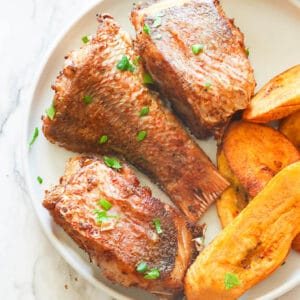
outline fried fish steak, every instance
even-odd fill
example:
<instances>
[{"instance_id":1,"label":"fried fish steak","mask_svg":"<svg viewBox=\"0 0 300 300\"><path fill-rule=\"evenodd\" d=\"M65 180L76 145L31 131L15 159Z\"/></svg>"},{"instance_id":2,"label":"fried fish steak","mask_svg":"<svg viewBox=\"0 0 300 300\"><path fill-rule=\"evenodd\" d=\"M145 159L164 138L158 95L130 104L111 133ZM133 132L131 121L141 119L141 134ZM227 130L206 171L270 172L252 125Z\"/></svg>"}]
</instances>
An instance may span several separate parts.
<instances>
[{"instance_id":1,"label":"fried fish steak","mask_svg":"<svg viewBox=\"0 0 300 300\"><path fill-rule=\"evenodd\" d=\"M227 181L222 177L206 155L189 136L178 121L168 109L164 107L157 94L148 90L143 81L144 71L133 50L130 38L109 15L98 16L100 24L96 35L85 45L78 50L72 51L66 58L65 67L57 79L53 87L55 91L54 105L56 113L52 121L49 117L43 117L43 131L48 140L72 151L79 152L107 154L112 152L123 156L149 176L162 187L176 205L192 220L197 220L213 201L217 198L228 185Z\"/></svg>"},{"instance_id":2,"label":"fried fish steak","mask_svg":"<svg viewBox=\"0 0 300 300\"><path fill-rule=\"evenodd\" d=\"M136 31L136 43L138 51L142 57L147 69L158 84L162 93L171 101L174 109L196 137L203 138L213 134L217 137L221 135L231 116L238 110L245 109L254 91L255 86L254 73L247 56L244 43L244 37L240 30L234 24L233 20L227 19L218 0L162 0L160 1L149 1L142 5L136 6L132 12L132 22Z\"/></svg>"},{"instance_id":3,"label":"fried fish steak","mask_svg":"<svg viewBox=\"0 0 300 300\"><path fill-rule=\"evenodd\" d=\"M174 208L151 196L151 190L141 186L133 171L123 162L122 168L118 170L108 167L101 158L89 156L77 156L67 161L65 176L61 178L60 184L51 190L46 192L43 204L49 211L56 223L62 227L102 270L103 275L110 280L128 287L137 286L156 294L163 294L171 297L181 291L183 287L183 278L186 270L196 253L193 238L197 236L202 237L202 227L191 223ZM159 271L158 279L145 279L147 272L154 269ZM147 264L147 269L140 273L136 269L142 261ZM99 203L99 199L106 200L106 211ZM156 227L153 220L159 220L161 232ZM102 217L97 219L99 211Z\"/></svg>"}]
</instances>

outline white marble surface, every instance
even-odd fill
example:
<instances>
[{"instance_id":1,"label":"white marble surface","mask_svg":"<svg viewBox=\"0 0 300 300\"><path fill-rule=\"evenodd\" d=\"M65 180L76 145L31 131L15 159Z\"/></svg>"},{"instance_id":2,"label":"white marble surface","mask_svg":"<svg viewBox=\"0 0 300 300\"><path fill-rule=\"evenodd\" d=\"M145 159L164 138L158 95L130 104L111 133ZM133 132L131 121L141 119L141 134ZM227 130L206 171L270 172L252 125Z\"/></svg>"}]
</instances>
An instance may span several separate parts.
<instances>
[{"instance_id":1,"label":"white marble surface","mask_svg":"<svg viewBox=\"0 0 300 300\"><path fill-rule=\"evenodd\" d=\"M61 299L72 300L105 300L110 298L87 282L68 265L64 261L51 245L43 233L33 210L27 191L22 173L22 156L19 145L21 140L24 110L29 102L29 97L35 75L49 47L65 27L71 24L81 11L92 5L96 2L92 0L14 0L6 1L2 0L0 4L0 60L1 64L0 81L0 164L1 168L0 177L1 190L0 235L0 299L12 300L17 299L28 300L32 299L45 300ZM281 298L281 300L300 300L300 286Z\"/></svg>"}]
</instances>

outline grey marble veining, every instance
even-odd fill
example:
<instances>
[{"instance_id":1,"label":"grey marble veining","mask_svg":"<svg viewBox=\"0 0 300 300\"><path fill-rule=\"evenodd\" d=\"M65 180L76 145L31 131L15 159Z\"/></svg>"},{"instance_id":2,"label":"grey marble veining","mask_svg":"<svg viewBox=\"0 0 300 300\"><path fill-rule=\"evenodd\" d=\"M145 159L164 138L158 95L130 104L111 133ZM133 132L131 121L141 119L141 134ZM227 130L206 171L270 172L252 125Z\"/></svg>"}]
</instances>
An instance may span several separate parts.
<instances>
[{"instance_id":1,"label":"grey marble veining","mask_svg":"<svg viewBox=\"0 0 300 300\"><path fill-rule=\"evenodd\" d=\"M0 99L0 157L1 169L0 176L2 209L0 215L0 248L1 252L0 259L0 299L31 299L45 300L62 299L76 300L89 299L111 299L101 291L90 285L65 262L48 241L41 229L29 198L22 170L22 155L20 147L23 132L24 112L28 105L34 78L49 47L65 27L70 24L74 17L79 15L81 10L93 4L93 1L56 1L52 0L48 1L34 0L30 1L12 0L14 1L0 1L0 58L1 62L0 81L1 94Z\"/></svg>"},{"instance_id":2,"label":"grey marble veining","mask_svg":"<svg viewBox=\"0 0 300 300\"><path fill-rule=\"evenodd\" d=\"M0 80L0 164L1 168L0 177L1 190L0 235L0 299L15 300L19 299L26 300L53 300L57 299L72 300L105 300L110 298L101 291L90 285L65 262L49 242L42 231L32 207L28 194L22 171L22 155L20 147L23 132L24 112L28 105L33 81L45 55L53 42L66 26L70 24L81 11L92 5L96 1L68 0L59 1L55 0L12 0L0 2L0 59L1 63ZM300 287L279 299L284 300L294 300L299 299Z\"/></svg>"}]
</instances>

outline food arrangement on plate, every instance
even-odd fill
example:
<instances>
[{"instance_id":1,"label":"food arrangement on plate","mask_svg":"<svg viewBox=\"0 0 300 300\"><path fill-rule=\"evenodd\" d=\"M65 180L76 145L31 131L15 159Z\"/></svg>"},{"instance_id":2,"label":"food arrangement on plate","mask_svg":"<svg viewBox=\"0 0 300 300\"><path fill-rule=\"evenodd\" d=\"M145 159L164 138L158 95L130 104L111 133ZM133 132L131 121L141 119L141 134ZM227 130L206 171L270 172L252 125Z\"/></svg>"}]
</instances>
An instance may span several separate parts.
<instances>
[{"instance_id":1,"label":"food arrangement on plate","mask_svg":"<svg viewBox=\"0 0 300 300\"><path fill-rule=\"evenodd\" d=\"M53 103L43 118L43 133L49 141L74 152L86 153L69 160L59 185L46 192L43 204L49 211L55 222L61 226L101 269L106 278L127 287L137 286L166 299L182 296L183 291L188 299L235 299L280 267L292 246L300 251L300 156L299 152L300 64L277 76L269 82L254 96L255 80L242 33L224 13L218 1L209 0L173 1L161 0L135 5L130 16L137 34L134 42L109 14L97 15L99 24L96 34L83 38L84 45L66 56L65 66L53 86L55 95ZM199 225L200 218L215 200L223 230L208 246L204 248L205 225ZM166 192L176 207L167 204L153 197L149 188L141 187L137 178L125 161L132 164L146 174ZM195 137L204 138L213 135L218 140L217 168L183 126L181 120ZM279 131L265 124L280 119ZM173 110L167 107L166 100L171 102Z\"/></svg>"}]
</instances>

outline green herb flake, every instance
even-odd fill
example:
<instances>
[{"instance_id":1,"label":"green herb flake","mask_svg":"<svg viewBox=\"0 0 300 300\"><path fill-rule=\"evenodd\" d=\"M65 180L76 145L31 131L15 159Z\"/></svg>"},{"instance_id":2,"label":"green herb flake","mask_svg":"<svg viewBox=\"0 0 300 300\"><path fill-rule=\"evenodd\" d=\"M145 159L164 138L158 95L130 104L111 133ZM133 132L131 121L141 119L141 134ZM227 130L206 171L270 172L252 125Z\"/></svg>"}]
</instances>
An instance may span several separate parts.
<instances>
[{"instance_id":1,"label":"green herb flake","mask_svg":"<svg viewBox=\"0 0 300 300\"><path fill-rule=\"evenodd\" d=\"M83 99L86 104L91 104L93 102L93 98L91 96L85 95L84 94Z\"/></svg>"},{"instance_id":2,"label":"green herb flake","mask_svg":"<svg viewBox=\"0 0 300 300\"><path fill-rule=\"evenodd\" d=\"M96 216L96 222L101 224L102 223L103 223L109 220L110 219L114 219L112 218L117 219L121 217L118 215L107 215L107 212L103 210L103 211L96 209L95 208L94 212Z\"/></svg>"},{"instance_id":3,"label":"green herb flake","mask_svg":"<svg viewBox=\"0 0 300 300\"><path fill-rule=\"evenodd\" d=\"M161 234L163 231L161 227L160 220L159 218L155 218L153 221L156 231L158 234Z\"/></svg>"},{"instance_id":4,"label":"green herb flake","mask_svg":"<svg viewBox=\"0 0 300 300\"><path fill-rule=\"evenodd\" d=\"M99 144L103 144L107 142L108 140L108 136L106 135L102 135L99 140L99 142L98 140Z\"/></svg>"},{"instance_id":5,"label":"green herb flake","mask_svg":"<svg viewBox=\"0 0 300 300\"><path fill-rule=\"evenodd\" d=\"M98 203L105 211L108 211L112 206L112 204L107 200L103 198L99 200Z\"/></svg>"},{"instance_id":6,"label":"green herb flake","mask_svg":"<svg viewBox=\"0 0 300 300\"><path fill-rule=\"evenodd\" d=\"M149 107L143 107L140 112L140 117L148 115L149 111L150 111Z\"/></svg>"},{"instance_id":7,"label":"green herb flake","mask_svg":"<svg viewBox=\"0 0 300 300\"><path fill-rule=\"evenodd\" d=\"M134 72L135 70L135 66L131 64L127 56L125 55L123 55L121 59L117 64L116 66L118 70L125 71L129 70L130 72Z\"/></svg>"},{"instance_id":8,"label":"green herb flake","mask_svg":"<svg viewBox=\"0 0 300 300\"><path fill-rule=\"evenodd\" d=\"M147 271L145 276L143 277L146 279L157 279L160 275L160 271L157 269L150 269L152 270Z\"/></svg>"},{"instance_id":9,"label":"green herb flake","mask_svg":"<svg viewBox=\"0 0 300 300\"><path fill-rule=\"evenodd\" d=\"M246 52L246 56L249 57L250 51L249 47L248 46L245 50Z\"/></svg>"},{"instance_id":10,"label":"green herb flake","mask_svg":"<svg viewBox=\"0 0 300 300\"><path fill-rule=\"evenodd\" d=\"M39 131L37 127L35 127L33 135L31 141L29 142L29 146L32 146L35 141L37 138L39 134Z\"/></svg>"},{"instance_id":11,"label":"green herb flake","mask_svg":"<svg viewBox=\"0 0 300 300\"><path fill-rule=\"evenodd\" d=\"M153 84L154 82L150 74L149 73L145 73L143 76L143 82L146 84Z\"/></svg>"},{"instance_id":12,"label":"green herb flake","mask_svg":"<svg viewBox=\"0 0 300 300\"><path fill-rule=\"evenodd\" d=\"M193 54L197 55L198 54L204 49L204 45L200 44L195 44L191 46L191 51L192 49Z\"/></svg>"},{"instance_id":13,"label":"green herb flake","mask_svg":"<svg viewBox=\"0 0 300 300\"><path fill-rule=\"evenodd\" d=\"M85 44L89 42L90 40L88 36L83 36L82 38L82 42Z\"/></svg>"},{"instance_id":14,"label":"green herb flake","mask_svg":"<svg viewBox=\"0 0 300 300\"><path fill-rule=\"evenodd\" d=\"M143 28L143 30L146 34L151 35L151 30L149 25L147 24L145 24Z\"/></svg>"},{"instance_id":15,"label":"green herb flake","mask_svg":"<svg viewBox=\"0 0 300 300\"><path fill-rule=\"evenodd\" d=\"M139 263L136 269L137 272L140 273L145 273L148 269L147 265L146 263L142 261L142 262Z\"/></svg>"},{"instance_id":16,"label":"green herb flake","mask_svg":"<svg viewBox=\"0 0 300 300\"><path fill-rule=\"evenodd\" d=\"M206 83L204 86L206 90L210 88L212 84L210 83Z\"/></svg>"},{"instance_id":17,"label":"green herb flake","mask_svg":"<svg viewBox=\"0 0 300 300\"><path fill-rule=\"evenodd\" d=\"M138 132L136 139L137 142L140 142L144 140L147 135L147 131L143 130L143 131Z\"/></svg>"},{"instance_id":18,"label":"green herb flake","mask_svg":"<svg viewBox=\"0 0 300 300\"><path fill-rule=\"evenodd\" d=\"M139 61L141 61L141 59L142 59L140 55L137 56L132 59L133 64L136 66L138 65Z\"/></svg>"},{"instance_id":19,"label":"green herb flake","mask_svg":"<svg viewBox=\"0 0 300 300\"><path fill-rule=\"evenodd\" d=\"M154 20L153 23L151 27L156 28L160 26L161 26L162 22L162 18L160 16L156 16L155 18L154 16Z\"/></svg>"},{"instance_id":20,"label":"green herb flake","mask_svg":"<svg viewBox=\"0 0 300 300\"><path fill-rule=\"evenodd\" d=\"M132 64L130 64L128 70L133 73L135 71L136 67Z\"/></svg>"},{"instance_id":21,"label":"green herb flake","mask_svg":"<svg viewBox=\"0 0 300 300\"><path fill-rule=\"evenodd\" d=\"M112 157L112 158L105 156L104 157L104 161L107 166L115 169L121 169L122 167L119 160L115 158Z\"/></svg>"},{"instance_id":22,"label":"green herb flake","mask_svg":"<svg viewBox=\"0 0 300 300\"><path fill-rule=\"evenodd\" d=\"M237 275L232 273L228 273L228 271L225 275L225 279L224 281L225 285L225 289L228 290L238 286L242 285L241 281L239 280Z\"/></svg>"},{"instance_id":23,"label":"green herb flake","mask_svg":"<svg viewBox=\"0 0 300 300\"><path fill-rule=\"evenodd\" d=\"M205 241L205 239L202 235L202 237L199 237L195 239L196 240L197 239L198 243L204 245Z\"/></svg>"},{"instance_id":24,"label":"green herb flake","mask_svg":"<svg viewBox=\"0 0 300 300\"><path fill-rule=\"evenodd\" d=\"M39 176L37 176L37 180L39 184L42 184L43 183L43 179Z\"/></svg>"},{"instance_id":25,"label":"green herb flake","mask_svg":"<svg viewBox=\"0 0 300 300\"><path fill-rule=\"evenodd\" d=\"M50 120L53 120L55 116L56 112L55 106L54 105L54 101L53 101L51 106L47 109L46 108L46 113Z\"/></svg>"}]
</instances>

